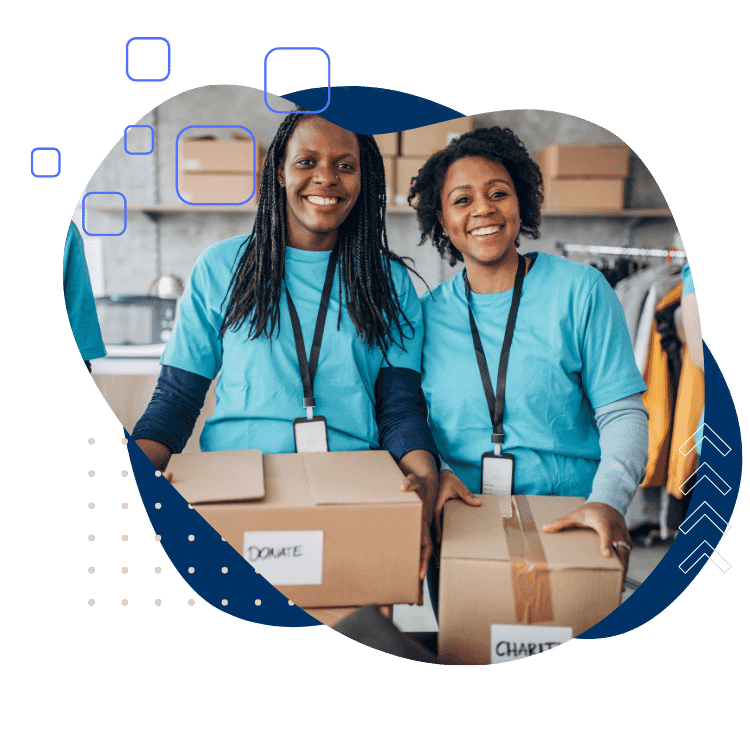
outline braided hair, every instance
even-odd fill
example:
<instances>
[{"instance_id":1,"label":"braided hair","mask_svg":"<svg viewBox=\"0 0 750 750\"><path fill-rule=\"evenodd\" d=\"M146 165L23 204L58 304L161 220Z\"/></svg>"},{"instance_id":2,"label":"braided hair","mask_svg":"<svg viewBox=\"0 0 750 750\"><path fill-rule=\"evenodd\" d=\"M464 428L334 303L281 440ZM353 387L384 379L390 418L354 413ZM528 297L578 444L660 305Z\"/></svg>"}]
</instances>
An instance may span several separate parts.
<instances>
[{"instance_id":1,"label":"braided hair","mask_svg":"<svg viewBox=\"0 0 750 750\"><path fill-rule=\"evenodd\" d=\"M408 200L409 204L416 209L421 236L420 246L430 239L443 257L448 259L451 266L463 260L463 255L453 244L438 220L437 211L441 210L441 194L447 171L454 162L467 156L479 156L503 165L511 176L518 198L520 217L520 231L514 246L519 247L519 238L521 234L538 240L543 198L543 183L540 170L521 141L510 129L496 127L482 128L464 134L449 144L446 148L432 156L412 179Z\"/></svg>"},{"instance_id":2,"label":"braided hair","mask_svg":"<svg viewBox=\"0 0 750 750\"><path fill-rule=\"evenodd\" d=\"M361 184L360 194L352 210L339 228L337 237L339 282L339 298L345 301L346 308L358 334L370 348L378 346L387 359L386 350L393 341L403 348L404 327L399 316L404 316L394 285L389 260L406 267L405 261L389 250L385 228L386 198L385 173L382 157L373 136L355 134L359 143ZM237 332L247 319L250 323L249 340L264 336L271 338L276 327L281 327L279 308L285 270L286 224L286 192L277 179L277 169L284 160L288 141L301 120L312 115L295 112L286 117L279 128L269 149L261 177L259 204L253 231L240 248L241 255L234 271L224 302L228 301L219 336L230 330ZM336 327L340 330L341 306Z\"/></svg>"}]
</instances>

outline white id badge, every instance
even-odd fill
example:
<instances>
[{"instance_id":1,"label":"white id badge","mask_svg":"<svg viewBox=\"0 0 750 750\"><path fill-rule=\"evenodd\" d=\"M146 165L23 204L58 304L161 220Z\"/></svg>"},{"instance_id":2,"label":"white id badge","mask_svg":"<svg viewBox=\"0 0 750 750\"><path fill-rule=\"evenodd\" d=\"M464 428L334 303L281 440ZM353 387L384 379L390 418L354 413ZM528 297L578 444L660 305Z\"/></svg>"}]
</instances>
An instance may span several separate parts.
<instances>
[{"instance_id":1,"label":"white id badge","mask_svg":"<svg viewBox=\"0 0 750 750\"><path fill-rule=\"evenodd\" d=\"M482 455L481 466L481 494L498 495L514 495L514 457L510 454L502 454L498 455L493 452L487 452Z\"/></svg>"},{"instance_id":2,"label":"white id badge","mask_svg":"<svg viewBox=\"0 0 750 750\"><path fill-rule=\"evenodd\" d=\"M298 418L293 421L295 448L296 453L311 452L328 452L327 425L324 416L316 416L311 419L303 418Z\"/></svg>"}]
</instances>

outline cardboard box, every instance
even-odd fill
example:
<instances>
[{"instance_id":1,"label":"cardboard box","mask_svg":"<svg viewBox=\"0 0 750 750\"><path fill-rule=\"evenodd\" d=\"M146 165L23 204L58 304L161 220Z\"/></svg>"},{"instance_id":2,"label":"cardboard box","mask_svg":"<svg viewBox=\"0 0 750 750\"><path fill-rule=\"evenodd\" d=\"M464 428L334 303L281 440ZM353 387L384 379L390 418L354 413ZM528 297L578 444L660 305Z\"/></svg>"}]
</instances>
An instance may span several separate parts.
<instances>
[{"instance_id":1,"label":"cardboard box","mask_svg":"<svg viewBox=\"0 0 750 750\"><path fill-rule=\"evenodd\" d=\"M183 199L191 203L228 203L241 204L253 193L254 185L254 177L252 173L246 174L180 173L178 180L179 193ZM258 185L254 195L248 205L258 205L260 175L258 175Z\"/></svg>"},{"instance_id":2,"label":"cardboard box","mask_svg":"<svg viewBox=\"0 0 750 750\"><path fill-rule=\"evenodd\" d=\"M317 619L323 624L328 626L333 627L346 617L355 612L359 608L354 607L350 608L305 608L306 612ZM379 609L385 618L392 621L393 611L392 606L381 606Z\"/></svg>"},{"instance_id":3,"label":"cardboard box","mask_svg":"<svg viewBox=\"0 0 750 750\"><path fill-rule=\"evenodd\" d=\"M260 172L263 159L263 149L255 142L255 146L252 139L236 138L230 140L218 139L195 139L180 137L179 142L180 148L178 166L179 172L244 173Z\"/></svg>"},{"instance_id":4,"label":"cardboard box","mask_svg":"<svg viewBox=\"0 0 750 750\"><path fill-rule=\"evenodd\" d=\"M444 148L456 137L471 130L473 122L471 117L465 117L401 132L401 138L400 151L402 156L417 156L428 157Z\"/></svg>"},{"instance_id":5,"label":"cardboard box","mask_svg":"<svg viewBox=\"0 0 750 750\"><path fill-rule=\"evenodd\" d=\"M193 497L191 504L237 551L286 596L300 607L354 607L368 604L417 603L420 591L419 570L422 502L416 494L398 491L404 477L387 451L373 451L263 455L264 499L257 500L220 502L223 493L229 498L229 477L247 471L249 451L219 453L172 456L168 468L174 475L173 485L183 494ZM205 502L191 492L192 477L211 472L212 476L201 480L204 485L217 485Z\"/></svg>"},{"instance_id":6,"label":"cardboard box","mask_svg":"<svg viewBox=\"0 0 750 750\"><path fill-rule=\"evenodd\" d=\"M587 179L549 178L545 177L543 210L567 210L582 211L586 210L601 211L618 211L623 209L624 203L625 179Z\"/></svg>"},{"instance_id":7,"label":"cardboard box","mask_svg":"<svg viewBox=\"0 0 750 750\"><path fill-rule=\"evenodd\" d=\"M483 496L481 508L451 500L445 507L440 573L438 654L446 663L469 664L487 664L491 662L492 625L521 625L570 627L574 637L596 624L620 604L623 569L616 556L605 558L600 555L598 536L593 530L569 530L553 534L543 533L542 526L571 512L582 504L583 498L520 496L509 497Z\"/></svg>"},{"instance_id":8,"label":"cardboard box","mask_svg":"<svg viewBox=\"0 0 750 750\"><path fill-rule=\"evenodd\" d=\"M414 158L410 157L397 157L395 160L395 191L393 201L394 205L399 206L408 206L408 198L411 182L411 178L416 176L426 161L425 157Z\"/></svg>"},{"instance_id":9,"label":"cardboard box","mask_svg":"<svg viewBox=\"0 0 750 750\"><path fill-rule=\"evenodd\" d=\"M545 178L597 177L624 178L628 176L630 151L626 145L578 145L552 144L537 152L536 159Z\"/></svg>"},{"instance_id":10,"label":"cardboard box","mask_svg":"<svg viewBox=\"0 0 750 750\"><path fill-rule=\"evenodd\" d=\"M378 134L373 136L383 157L394 157L399 155L399 132L394 133Z\"/></svg>"}]
</instances>

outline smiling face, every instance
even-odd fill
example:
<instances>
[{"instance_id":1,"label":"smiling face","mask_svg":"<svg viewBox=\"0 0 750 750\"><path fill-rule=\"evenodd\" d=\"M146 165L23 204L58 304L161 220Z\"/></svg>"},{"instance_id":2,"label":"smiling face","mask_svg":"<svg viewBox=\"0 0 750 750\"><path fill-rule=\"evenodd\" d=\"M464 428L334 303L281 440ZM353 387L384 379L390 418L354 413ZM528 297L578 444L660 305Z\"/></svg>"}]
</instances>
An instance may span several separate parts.
<instances>
[{"instance_id":1,"label":"smiling face","mask_svg":"<svg viewBox=\"0 0 750 750\"><path fill-rule=\"evenodd\" d=\"M467 270L496 269L506 265L515 267L516 250L514 245L520 230L520 214L518 197L510 174L503 165L479 156L469 156L457 160L448 168L441 192L441 202L442 210L437 212L439 222L455 247L463 254Z\"/></svg>"},{"instance_id":2,"label":"smiling face","mask_svg":"<svg viewBox=\"0 0 750 750\"><path fill-rule=\"evenodd\" d=\"M277 176L286 193L286 227L287 245L308 250L331 250L335 246L339 229L355 205L361 189L360 150L356 135L318 117L307 117L300 121L288 141L283 162L279 165Z\"/></svg>"}]
</instances>

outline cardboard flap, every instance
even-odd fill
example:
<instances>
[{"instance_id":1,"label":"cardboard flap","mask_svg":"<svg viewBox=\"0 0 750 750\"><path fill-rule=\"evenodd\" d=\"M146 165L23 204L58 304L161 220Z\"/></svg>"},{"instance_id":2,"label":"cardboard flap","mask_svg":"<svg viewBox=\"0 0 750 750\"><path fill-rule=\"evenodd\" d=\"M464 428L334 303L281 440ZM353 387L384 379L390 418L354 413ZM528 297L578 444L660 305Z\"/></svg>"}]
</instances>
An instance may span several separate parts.
<instances>
[{"instance_id":1,"label":"cardboard flap","mask_svg":"<svg viewBox=\"0 0 750 750\"><path fill-rule=\"evenodd\" d=\"M309 453L299 454L303 461L312 502L316 505L410 504L422 502L415 492L400 492L399 487L405 478L387 451L344 451L325 453Z\"/></svg>"},{"instance_id":2,"label":"cardboard flap","mask_svg":"<svg viewBox=\"0 0 750 750\"><path fill-rule=\"evenodd\" d=\"M445 506L442 551L442 557L482 560L510 561L508 541L503 519L509 515L510 497L479 495L483 506L476 508L459 501L451 501ZM623 570L615 554L606 559L600 555L598 535L593 529L571 529L551 534L543 531L543 526L572 512L584 502L584 498L533 496L526 496L549 569L602 569Z\"/></svg>"},{"instance_id":3,"label":"cardboard flap","mask_svg":"<svg viewBox=\"0 0 750 750\"><path fill-rule=\"evenodd\" d=\"M263 467L266 489L266 498L263 505L299 507L314 505L310 492L307 476L302 454L269 454L263 456Z\"/></svg>"},{"instance_id":4,"label":"cardboard flap","mask_svg":"<svg viewBox=\"0 0 750 750\"><path fill-rule=\"evenodd\" d=\"M445 506L443 520L442 556L452 558L495 560L509 560L508 544L503 524L504 515L510 515L511 497L482 495L482 506L476 507L470 506L459 500L451 500Z\"/></svg>"},{"instance_id":5,"label":"cardboard flap","mask_svg":"<svg viewBox=\"0 0 750 750\"><path fill-rule=\"evenodd\" d=\"M173 473L172 484L190 504L194 504L235 501L246 501L263 499L265 492L261 450L246 450L207 452L172 455L167 470Z\"/></svg>"}]
</instances>

